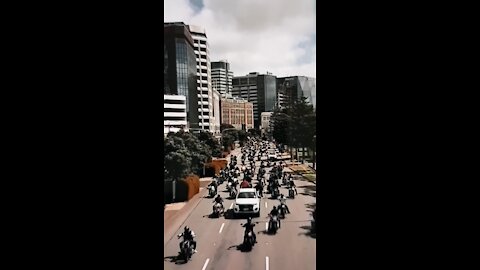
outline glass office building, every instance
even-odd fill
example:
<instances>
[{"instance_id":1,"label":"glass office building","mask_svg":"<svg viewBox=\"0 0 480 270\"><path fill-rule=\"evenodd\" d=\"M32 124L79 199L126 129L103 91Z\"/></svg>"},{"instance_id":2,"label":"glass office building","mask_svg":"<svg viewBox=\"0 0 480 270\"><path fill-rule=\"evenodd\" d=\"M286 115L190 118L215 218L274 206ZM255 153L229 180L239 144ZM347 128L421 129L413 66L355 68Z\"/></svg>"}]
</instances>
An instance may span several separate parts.
<instances>
[{"instance_id":1,"label":"glass office building","mask_svg":"<svg viewBox=\"0 0 480 270\"><path fill-rule=\"evenodd\" d=\"M183 23L180 22L176 23L164 23L164 95L181 95L186 96L188 128L198 128L199 124L197 87L196 76L196 58L194 50L193 40L187 25Z\"/></svg>"}]
</instances>

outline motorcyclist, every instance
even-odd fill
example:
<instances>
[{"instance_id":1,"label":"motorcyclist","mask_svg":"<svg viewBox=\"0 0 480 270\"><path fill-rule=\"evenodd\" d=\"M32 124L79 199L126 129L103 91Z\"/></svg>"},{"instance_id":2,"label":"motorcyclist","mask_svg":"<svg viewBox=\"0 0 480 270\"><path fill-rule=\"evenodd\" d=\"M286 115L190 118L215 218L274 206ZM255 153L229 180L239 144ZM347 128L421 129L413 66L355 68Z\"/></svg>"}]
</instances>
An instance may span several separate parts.
<instances>
[{"instance_id":1,"label":"motorcyclist","mask_svg":"<svg viewBox=\"0 0 480 270\"><path fill-rule=\"evenodd\" d=\"M279 200L281 204L281 205L285 205L285 207L287 211L287 213L290 213L290 211L287 205L286 204L286 198L283 193L280 197Z\"/></svg>"},{"instance_id":2,"label":"motorcyclist","mask_svg":"<svg viewBox=\"0 0 480 270\"><path fill-rule=\"evenodd\" d=\"M185 231L177 236L180 237L184 237L182 242L180 242L180 251L182 247L182 243L189 240L191 244L193 247L193 252L196 253L197 253L196 246L196 242L194 239L196 235L195 234L188 226L185 226L184 230Z\"/></svg>"},{"instance_id":3,"label":"motorcyclist","mask_svg":"<svg viewBox=\"0 0 480 270\"><path fill-rule=\"evenodd\" d=\"M289 188L293 188L296 194L297 196L298 194L298 190L297 192L296 186L292 178L290 181L289 179L288 186Z\"/></svg>"},{"instance_id":4,"label":"motorcyclist","mask_svg":"<svg viewBox=\"0 0 480 270\"><path fill-rule=\"evenodd\" d=\"M250 186L250 185L246 178L244 178L240 186L240 188L249 188Z\"/></svg>"},{"instance_id":5,"label":"motorcyclist","mask_svg":"<svg viewBox=\"0 0 480 270\"><path fill-rule=\"evenodd\" d=\"M279 212L276 206L273 206L273 208L270 213L270 214L272 217L275 216L277 217L278 225L279 229L281 227L281 223L279 217L278 219Z\"/></svg>"},{"instance_id":6,"label":"motorcyclist","mask_svg":"<svg viewBox=\"0 0 480 270\"><path fill-rule=\"evenodd\" d=\"M259 195L259 196L263 198L263 185L261 181L259 181L255 186L255 188L257 191Z\"/></svg>"},{"instance_id":7,"label":"motorcyclist","mask_svg":"<svg viewBox=\"0 0 480 270\"><path fill-rule=\"evenodd\" d=\"M223 197L222 199L219 193L215 198L214 201L215 203L213 207L215 211L215 205L216 203L220 203L220 204L223 210L224 206L223 205Z\"/></svg>"},{"instance_id":8,"label":"motorcyclist","mask_svg":"<svg viewBox=\"0 0 480 270\"><path fill-rule=\"evenodd\" d=\"M216 194L218 185L216 180L213 180L208 186L210 190L210 187L214 187L214 191Z\"/></svg>"},{"instance_id":9,"label":"motorcyclist","mask_svg":"<svg viewBox=\"0 0 480 270\"><path fill-rule=\"evenodd\" d=\"M245 243L247 238L248 232L250 232L251 231L253 236L254 242L255 243L257 243L256 239L256 235L253 229L255 225L256 224L252 223L252 218L250 217L248 217L247 222L243 226L241 226L245 228L244 241Z\"/></svg>"},{"instance_id":10,"label":"motorcyclist","mask_svg":"<svg viewBox=\"0 0 480 270\"><path fill-rule=\"evenodd\" d=\"M278 190L279 185L278 184L277 180L275 178L273 181L272 179L271 186L271 191L272 195L276 190Z\"/></svg>"}]
</instances>

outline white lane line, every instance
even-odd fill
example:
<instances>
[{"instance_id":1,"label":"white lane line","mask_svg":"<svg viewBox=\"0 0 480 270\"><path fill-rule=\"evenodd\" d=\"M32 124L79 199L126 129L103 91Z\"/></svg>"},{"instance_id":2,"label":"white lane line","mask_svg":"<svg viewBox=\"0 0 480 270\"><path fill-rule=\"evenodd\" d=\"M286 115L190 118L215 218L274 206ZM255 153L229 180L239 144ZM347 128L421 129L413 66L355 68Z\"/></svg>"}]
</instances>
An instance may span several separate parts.
<instances>
[{"instance_id":1,"label":"white lane line","mask_svg":"<svg viewBox=\"0 0 480 270\"><path fill-rule=\"evenodd\" d=\"M266 226L264 227L266 227L265 229L267 232L268 228L268 222L266 222Z\"/></svg>"},{"instance_id":2,"label":"white lane line","mask_svg":"<svg viewBox=\"0 0 480 270\"><path fill-rule=\"evenodd\" d=\"M266 266L265 264L266 270L269 270L269 258L267 255L266 260Z\"/></svg>"},{"instance_id":3,"label":"white lane line","mask_svg":"<svg viewBox=\"0 0 480 270\"><path fill-rule=\"evenodd\" d=\"M233 201L229 208L230 209L234 208L233 207Z\"/></svg>"},{"instance_id":4,"label":"white lane line","mask_svg":"<svg viewBox=\"0 0 480 270\"><path fill-rule=\"evenodd\" d=\"M208 264L209 260L209 259L208 257L202 269L203 270L205 270ZM267 267L267 269L268 269L268 268Z\"/></svg>"},{"instance_id":5,"label":"white lane line","mask_svg":"<svg viewBox=\"0 0 480 270\"><path fill-rule=\"evenodd\" d=\"M222 223L221 227L219 231L219 233L221 233L224 227L225 223Z\"/></svg>"},{"instance_id":6,"label":"white lane line","mask_svg":"<svg viewBox=\"0 0 480 270\"><path fill-rule=\"evenodd\" d=\"M267 208L267 202L265 202L265 208Z\"/></svg>"}]
</instances>

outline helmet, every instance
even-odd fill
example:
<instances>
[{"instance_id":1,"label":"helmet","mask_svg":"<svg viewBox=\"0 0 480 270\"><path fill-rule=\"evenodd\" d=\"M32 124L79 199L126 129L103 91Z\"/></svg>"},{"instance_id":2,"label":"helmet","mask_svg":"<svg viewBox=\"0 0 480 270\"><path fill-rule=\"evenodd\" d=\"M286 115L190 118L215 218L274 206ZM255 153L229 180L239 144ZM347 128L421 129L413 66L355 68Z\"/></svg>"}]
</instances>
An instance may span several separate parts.
<instances>
[{"instance_id":1,"label":"helmet","mask_svg":"<svg viewBox=\"0 0 480 270\"><path fill-rule=\"evenodd\" d=\"M190 228L187 226L185 226L184 231L186 232L190 231Z\"/></svg>"},{"instance_id":2,"label":"helmet","mask_svg":"<svg viewBox=\"0 0 480 270\"><path fill-rule=\"evenodd\" d=\"M251 217L247 217L249 218L247 219L248 223L251 223L252 219Z\"/></svg>"}]
</instances>

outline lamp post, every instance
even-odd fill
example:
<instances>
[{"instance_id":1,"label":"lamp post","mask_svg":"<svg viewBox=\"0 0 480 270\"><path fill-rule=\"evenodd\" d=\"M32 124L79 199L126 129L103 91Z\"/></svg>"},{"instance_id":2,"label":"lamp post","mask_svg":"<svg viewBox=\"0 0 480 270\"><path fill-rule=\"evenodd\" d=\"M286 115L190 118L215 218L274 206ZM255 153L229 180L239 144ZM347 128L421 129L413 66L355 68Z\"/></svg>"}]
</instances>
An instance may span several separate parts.
<instances>
[{"instance_id":1,"label":"lamp post","mask_svg":"<svg viewBox=\"0 0 480 270\"><path fill-rule=\"evenodd\" d=\"M314 149L313 150L313 167L315 171L316 169L316 135L314 135L313 138Z\"/></svg>"}]
</instances>

